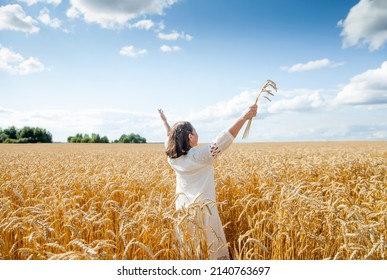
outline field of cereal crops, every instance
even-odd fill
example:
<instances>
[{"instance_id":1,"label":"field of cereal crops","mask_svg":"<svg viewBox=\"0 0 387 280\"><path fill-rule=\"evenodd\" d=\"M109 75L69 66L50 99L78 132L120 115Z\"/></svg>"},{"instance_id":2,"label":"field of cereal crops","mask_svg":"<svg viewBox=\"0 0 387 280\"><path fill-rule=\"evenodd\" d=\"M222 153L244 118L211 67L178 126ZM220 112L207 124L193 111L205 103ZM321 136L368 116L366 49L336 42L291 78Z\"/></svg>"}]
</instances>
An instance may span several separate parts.
<instances>
[{"instance_id":1,"label":"field of cereal crops","mask_svg":"<svg viewBox=\"0 0 387 280\"><path fill-rule=\"evenodd\" d=\"M183 223L194 220L195 211L177 212L174 208L174 173L167 164L162 145L156 144L126 145L122 144L53 144L7 145L0 145L0 259L110 259L207 259L207 252L203 241L198 244L187 232L184 246L178 242L175 233L176 227L187 228ZM215 170L219 212L224 225L230 253L233 259L266 259L277 260L304 259L387 259L387 142L324 142L318 143L273 143L235 144L215 162Z\"/></svg>"}]
</instances>

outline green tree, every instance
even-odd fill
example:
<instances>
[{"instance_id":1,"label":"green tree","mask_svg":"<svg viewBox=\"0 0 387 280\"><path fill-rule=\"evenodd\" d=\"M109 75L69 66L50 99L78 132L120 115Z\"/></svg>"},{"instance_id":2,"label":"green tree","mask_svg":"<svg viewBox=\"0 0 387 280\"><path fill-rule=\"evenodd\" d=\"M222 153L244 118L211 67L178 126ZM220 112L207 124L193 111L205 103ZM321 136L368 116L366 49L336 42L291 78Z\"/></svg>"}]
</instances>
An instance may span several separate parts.
<instances>
[{"instance_id":1,"label":"green tree","mask_svg":"<svg viewBox=\"0 0 387 280\"><path fill-rule=\"evenodd\" d=\"M52 135L48 130L37 127L30 127L26 126L21 129L18 129L14 126L12 126L6 129L5 129L0 132L0 143L52 143Z\"/></svg>"},{"instance_id":2,"label":"green tree","mask_svg":"<svg viewBox=\"0 0 387 280\"><path fill-rule=\"evenodd\" d=\"M52 141L52 136L50 132L46 131L46 129L42 129L42 128L37 127L33 129L33 136L37 142L42 143L51 143Z\"/></svg>"},{"instance_id":3,"label":"green tree","mask_svg":"<svg viewBox=\"0 0 387 280\"><path fill-rule=\"evenodd\" d=\"M76 136L76 143L81 143L83 138L83 134L79 133L77 134L76 134L75 138Z\"/></svg>"},{"instance_id":4,"label":"green tree","mask_svg":"<svg viewBox=\"0 0 387 280\"><path fill-rule=\"evenodd\" d=\"M109 140L107 136L103 136L102 138L101 136L101 142L99 143L109 143Z\"/></svg>"},{"instance_id":5,"label":"green tree","mask_svg":"<svg viewBox=\"0 0 387 280\"><path fill-rule=\"evenodd\" d=\"M101 137L99 134L93 133L92 132L91 137L87 134L78 133L74 136L71 136L67 137L67 142L70 143L109 143L109 139L105 136Z\"/></svg>"},{"instance_id":6,"label":"green tree","mask_svg":"<svg viewBox=\"0 0 387 280\"><path fill-rule=\"evenodd\" d=\"M0 129L0 143L6 142L4 141L7 139L7 135L5 134L1 128Z\"/></svg>"},{"instance_id":7,"label":"green tree","mask_svg":"<svg viewBox=\"0 0 387 280\"><path fill-rule=\"evenodd\" d=\"M101 138L99 134L92 133L90 142L93 143L101 143Z\"/></svg>"},{"instance_id":8,"label":"green tree","mask_svg":"<svg viewBox=\"0 0 387 280\"><path fill-rule=\"evenodd\" d=\"M20 130L17 132L17 137L18 139L23 138L28 138L33 139L34 137L34 130L31 128L27 126L25 127L24 127Z\"/></svg>"},{"instance_id":9,"label":"green tree","mask_svg":"<svg viewBox=\"0 0 387 280\"><path fill-rule=\"evenodd\" d=\"M17 128L16 130L15 126L12 126L8 128L3 130L3 132L6 136L7 134L7 138L12 139L17 139Z\"/></svg>"},{"instance_id":10,"label":"green tree","mask_svg":"<svg viewBox=\"0 0 387 280\"><path fill-rule=\"evenodd\" d=\"M90 138L88 134L85 134L84 137L83 137L81 142L84 143L89 143L91 139Z\"/></svg>"},{"instance_id":11,"label":"green tree","mask_svg":"<svg viewBox=\"0 0 387 280\"><path fill-rule=\"evenodd\" d=\"M138 134L130 133L132 134L126 135L127 134L122 134L118 141L113 141L116 143L146 143L146 139Z\"/></svg>"}]
</instances>

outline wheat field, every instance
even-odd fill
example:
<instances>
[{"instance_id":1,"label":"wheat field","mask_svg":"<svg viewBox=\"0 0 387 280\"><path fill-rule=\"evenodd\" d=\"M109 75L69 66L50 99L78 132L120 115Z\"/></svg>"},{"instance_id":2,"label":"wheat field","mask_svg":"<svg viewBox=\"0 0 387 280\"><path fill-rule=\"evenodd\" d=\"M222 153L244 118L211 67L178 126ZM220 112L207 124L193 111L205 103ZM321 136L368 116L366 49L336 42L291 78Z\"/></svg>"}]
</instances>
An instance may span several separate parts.
<instances>
[{"instance_id":1,"label":"wheat field","mask_svg":"<svg viewBox=\"0 0 387 280\"><path fill-rule=\"evenodd\" d=\"M184 211L174 211L174 173L168 165L161 144L34 144L30 145L0 145L0 260L27 259L41 260L52 259L100 259L104 260L139 259L205 259L209 256L204 242L194 237L189 229L195 222L196 209L191 208ZM229 245L230 254L233 259L302 260L342 259L387 259L387 178L386 174L387 142L316 142L312 143L277 143L235 144L215 162L215 175L219 210ZM181 245L176 236L176 228L185 233L185 243Z\"/></svg>"}]
</instances>

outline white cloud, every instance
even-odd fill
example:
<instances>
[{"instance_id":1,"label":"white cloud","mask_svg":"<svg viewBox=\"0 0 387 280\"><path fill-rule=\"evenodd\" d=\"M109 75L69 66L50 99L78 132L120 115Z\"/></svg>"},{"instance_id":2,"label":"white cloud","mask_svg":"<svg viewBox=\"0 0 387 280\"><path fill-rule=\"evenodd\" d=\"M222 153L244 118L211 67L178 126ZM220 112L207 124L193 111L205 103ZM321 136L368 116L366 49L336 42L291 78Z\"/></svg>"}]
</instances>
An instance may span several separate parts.
<instances>
[{"instance_id":1,"label":"white cloud","mask_svg":"<svg viewBox=\"0 0 387 280\"><path fill-rule=\"evenodd\" d=\"M162 21L158 23L156 30L156 32L160 32L165 29L165 25L163 21Z\"/></svg>"},{"instance_id":2,"label":"white cloud","mask_svg":"<svg viewBox=\"0 0 387 280\"><path fill-rule=\"evenodd\" d=\"M289 67L285 66L280 69L291 73L296 72L302 72L314 70L329 67L336 67L341 65L344 63L337 63L333 62L326 58L318 60L310 61L306 63L301 63L295 64Z\"/></svg>"},{"instance_id":3,"label":"white cloud","mask_svg":"<svg viewBox=\"0 0 387 280\"><path fill-rule=\"evenodd\" d=\"M172 32L167 34L163 33L159 33L158 36L158 38L162 40L173 41L180 39L184 39L185 40L190 41L194 38L192 36L183 32L181 33L176 32L178 31L174 31Z\"/></svg>"},{"instance_id":4,"label":"white cloud","mask_svg":"<svg viewBox=\"0 0 387 280\"><path fill-rule=\"evenodd\" d=\"M177 40L179 37L180 36L178 32L173 32L168 34L160 33L159 32L158 37L163 40L174 41L172 40Z\"/></svg>"},{"instance_id":5,"label":"white cloud","mask_svg":"<svg viewBox=\"0 0 387 280\"><path fill-rule=\"evenodd\" d=\"M132 45L130 45L121 48L120 53L121 55L128 56L134 58L147 54L147 50L146 49L142 49L138 50Z\"/></svg>"},{"instance_id":6,"label":"white cloud","mask_svg":"<svg viewBox=\"0 0 387 280\"><path fill-rule=\"evenodd\" d=\"M325 107L328 105L327 101L324 99L319 91L305 90L299 90L301 93L292 98L285 99L281 99L277 101L272 103L268 109L268 113L277 113L293 111L306 111L313 110Z\"/></svg>"},{"instance_id":7,"label":"white cloud","mask_svg":"<svg viewBox=\"0 0 387 280\"><path fill-rule=\"evenodd\" d=\"M4 107L0 106L0 113L8 114L13 112L11 111L13 110Z\"/></svg>"},{"instance_id":8,"label":"white cloud","mask_svg":"<svg viewBox=\"0 0 387 280\"><path fill-rule=\"evenodd\" d=\"M132 28L143 29L148 30L152 28L153 26L154 28L154 24L152 20L141 20L139 21L134 24L130 24L129 27Z\"/></svg>"},{"instance_id":9,"label":"white cloud","mask_svg":"<svg viewBox=\"0 0 387 280\"><path fill-rule=\"evenodd\" d=\"M156 113L133 112L117 108L108 108L75 110L66 110L62 109L52 110L25 110L21 111L0 107L0 127L5 128L13 125L19 128L26 126L36 126L44 128L52 133L54 141L66 142L68 136L74 135L77 133L97 133L102 136L106 136L111 140L117 139L124 133L137 133L145 137L149 137L154 139L159 136L154 133L156 123L160 129L158 133L162 134L162 128L160 121Z\"/></svg>"},{"instance_id":10,"label":"white cloud","mask_svg":"<svg viewBox=\"0 0 387 280\"><path fill-rule=\"evenodd\" d=\"M24 32L29 33L35 33L39 32L39 28L36 26L37 22L31 17L26 15L24 11L21 6L17 4L11 5L0 6L0 30L8 30Z\"/></svg>"},{"instance_id":11,"label":"white cloud","mask_svg":"<svg viewBox=\"0 0 387 280\"><path fill-rule=\"evenodd\" d=\"M257 116L254 119L251 129L249 139L242 141L290 141L332 139L341 139L347 137L353 137L353 133L344 133L343 129L348 123L336 123L332 124L331 118L335 118L330 112L331 107L325 96L333 97L333 91L326 90L297 89L299 90L284 91L278 92L272 99L271 103L264 99L259 101L259 107ZM246 90L229 99L207 107L202 110L191 113L188 118L197 129L200 137L200 141L204 142L211 141L221 131L229 126L248 106L254 102L258 91ZM242 137L244 129L243 127L237 139Z\"/></svg>"},{"instance_id":12,"label":"white cloud","mask_svg":"<svg viewBox=\"0 0 387 280\"><path fill-rule=\"evenodd\" d=\"M243 111L245 109L253 102L256 96L256 92L248 91L244 91L228 100L219 102L217 104L209 106L200 111L196 112L190 114L189 119L200 121L216 121L220 119L227 119L239 116Z\"/></svg>"},{"instance_id":13,"label":"white cloud","mask_svg":"<svg viewBox=\"0 0 387 280\"><path fill-rule=\"evenodd\" d=\"M375 139L387 139L387 131L385 130L383 131L377 131L372 134L372 138Z\"/></svg>"},{"instance_id":14,"label":"white cloud","mask_svg":"<svg viewBox=\"0 0 387 280\"><path fill-rule=\"evenodd\" d=\"M61 25L61 21L57 18L53 18L52 20L49 14L49 10L47 8L43 8L45 9L41 10L38 18L42 23L53 28L59 28Z\"/></svg>"},{"instance_id":15,"label":"white cloud","mask_svg":"<svg viewBox=\"0 0 387 280\"><path fill-rule=\"evenodd\" d=\"M12 108L5 108L0 105L0 127L4 128L14 125L18 128L25 126L36 126L44 128L53 133L53 141L66 141L67 137L80 133L97 133L112 140L118 139L122 133L128 134L132 132L137 133L147 138L148 142L157 141L163 141L165 137L161 122L155 110L151 112L138 112L117 108L101 108L74 110L68 109L34 110L19 110ZM297 141L320 140L386 140L387 122L383 120L383 110L374 111L370 114L364 107L360 109L363 118L358 118L359 112L353 112L352 107L343 107L338 114L334 114L320 110L313 114L296 114L284 112L283 114L272 114L270 119L262 120L263 111L260 107L257 117L254 119L249 138L242 141ZM228 127L255 98L256 92L245 91L230 99L208 107L201 111L189 114L188 119L198 130L200 143L208 142L215 138L217 134ZM181 116L166 111L168 119L172 125L174 120L183 120ZM236 141L240 141L244 129L243 127Z\"/></svg>"},{"instance_id":16,"label":"white cloud","mask_svg":"<svg viewBox=\"0 0 387 280\"><path fill-rule=\"evenodd\" d=\"M272 98L273 102L269 102L261 96L258 104L259 106L259 117L265 117L262 115L269 113L280 113L294 111L301 112L330 107L330 103L323 97L321 91L317 90L303 89L299 89L291 91L278 93ZM238 117L243 111L245 109L254 102L259 92L255 91L246 90L228 100L218 102L217 104L209 106L200 111L196 112L190 114L189 118L198 121L210 121L222 119L224 120Z\"/></svg>"},{"instance_id":17,"label":"white cloud","mask_svg":"<svg viewBox=\"0 0 387 280\"><path fill-rule=\"evenodd\" d=\"M367 104L387 104L387 61L384 61L380 67L376 69L371 69L365 72L355 76L350 80L350 83L345 86L338 94L335 100L336 105L337 104L366 105Z\"/></svg>"},{"instance_id":18,"label":"white cloud","mask_svg":"<svg viewBox=\"0 0 387 280\"><path fill-rule=\"evenodd\" d=\"M23 61L19 64L18 70L20 75L28 75L30 74L44 71L45 67L39 60L39 59L32 57L29 58Z\"/></svg>"},{"instance_id":19,"label":"white cloud","mask_svg":"<svg viewBox=\"0 0 387 280\"><path fill-rule=\"evenodd\" d=\"M353 7L351 9L346 18L346 19L338 21L338 26L343 28L341 35L343 38L343 46L344 48L356 46L367 45L370 51L374 51L381 48L387 40L387 0L360 0L360 2Z\"/></svg>"},{"instance_id":20,"label":"white cloud","mask_svg":"<svg viewBox=\"0 0 387 280\"><path fill-rule=\"evenodd\" d=\"M0 69L6 69L6 68L11 66L12 65L10 64L17 63L23 60L23 58L20 54L12 52L10 49L3 47L0 44Z\"/></svg>"},{"instance_id":21,"label":"white cloud","mask_svg":"<svg viewBox=\"0 0 387 280\"><path fill-rule=\"evenodd\" d=\"M19 0L19 2L24 2L28 4L30 6L36 4L40 2L43 3L52 4L56 6L60 4L61 2L61 0Z\"/></svg>"},{"instance_id":22,"label":"white cloud","mask_svg":"<svg viewBox=\"0 0 387 280\"><path fill-rule=\"evenodd\" d=\"M174 52L179 51L182 49L178 46L173 46L163 45L160 47L160 51L163 52Z\"/></svg>"},{"instance_id":23,"label":"white cloud","mask_svg":"<svg viewBox=\"0 0 387 280\"><path fill-rule=\"evenodd\" d=\"M4 71L14 75L27 75L38 72L41 72L45 70L45 66L38 59L33 57L29 57L28 59L24 59L19 53L16 53L7 48L0 46L0 71Z\"/></svg>"},{"instance_id":24,"label":"white cloud","mask_svg":"<svg viewBox=\"0 0 387 280\"><path fill-rule=\"evenodd\" d=\"M113 28L125 26L129 20L142 16L156 14L162 15L165 8L172 6L178 0L155 0L133 1L111 0L102 0L98 1L90 0L71 0L71 6L67 12L67 16L71 18L83 18L86 22L99 24L102 28Z\"/></svg>"},{"instance_id":25,"label":"white cloud","mask_svg":"<svg viewBox=\"0 0 387 280\"><path fill-rule=\"evenodd\" d=\"M188 41L192 41L193 37L191 35L187 34L185 34L184 37L184 39Z\"/></svg>"}]
</instances>

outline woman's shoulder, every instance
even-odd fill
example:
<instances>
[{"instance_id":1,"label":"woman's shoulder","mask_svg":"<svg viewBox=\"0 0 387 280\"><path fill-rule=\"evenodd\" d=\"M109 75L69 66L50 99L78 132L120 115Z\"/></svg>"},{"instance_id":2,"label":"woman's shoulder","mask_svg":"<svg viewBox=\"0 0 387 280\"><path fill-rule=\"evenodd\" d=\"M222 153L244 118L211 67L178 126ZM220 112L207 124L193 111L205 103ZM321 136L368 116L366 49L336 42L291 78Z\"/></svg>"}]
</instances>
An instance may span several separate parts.
<instances>
[{"instance_id":1,"label":"woman's shoulder","mask_svg":"<svg viewBox=\"0 0 387 280\"><path fill-rule=\"evenodd\" d=\"M187 155L187 157L193 160L194 161L205 164L212 163L212 159L210 151L210 145L208 144L204 144L206 145L197 146L190 149Z\"/></svg>"},{"instance_id":2,"label":"woman's shoulder","mask_svg":"<svg viewBox=\"0 0 387 280\"><path fill-rule=\"evenodd\" d=\"M209 151L210 145L210 144L206 143L208 144L202 144L198 146L193 147L188 151L187 155L197 154L198 153L202 153L208 151Z\"/></svg>"}]
</instances>

